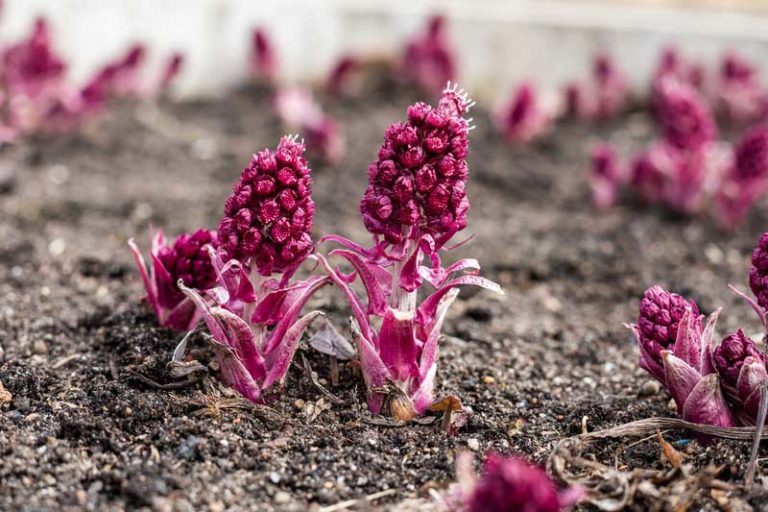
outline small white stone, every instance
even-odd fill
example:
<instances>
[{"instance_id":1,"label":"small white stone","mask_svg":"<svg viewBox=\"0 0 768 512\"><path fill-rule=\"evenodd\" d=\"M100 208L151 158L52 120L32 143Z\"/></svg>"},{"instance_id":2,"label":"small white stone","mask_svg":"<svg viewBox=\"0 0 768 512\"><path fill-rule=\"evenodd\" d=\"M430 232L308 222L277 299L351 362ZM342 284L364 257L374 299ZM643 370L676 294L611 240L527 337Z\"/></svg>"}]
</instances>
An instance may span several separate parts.
<instances>
[{"instance_id":1,"label":"small white stone","mask_svg":"<svg viewBox=\"0 0 768 512\"><path fill-rule=\"evenodd\" d=\"M469 449L476 452L480 450L480 444L477 438L471 438L467 440L467 445Z\"/></svg>"}]
</instances>

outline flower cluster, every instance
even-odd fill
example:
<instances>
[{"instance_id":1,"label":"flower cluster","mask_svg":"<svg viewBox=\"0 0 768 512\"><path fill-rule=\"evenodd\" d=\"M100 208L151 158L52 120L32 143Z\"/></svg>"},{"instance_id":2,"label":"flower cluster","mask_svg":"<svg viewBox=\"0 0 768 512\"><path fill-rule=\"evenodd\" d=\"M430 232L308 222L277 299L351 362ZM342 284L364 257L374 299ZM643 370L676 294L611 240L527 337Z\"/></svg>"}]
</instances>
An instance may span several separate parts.
<instances>
[{"instance_id":1,"label":"flower cluster","mask_svg":"<svg viewBox=\"0 0 768 512\"><path fill-rule=\"evenodd\" d=\"M729 120L740 122L748 122L758 120L768 116L768 91L761 83L759 73L751 63L742 56L732 51L723 56L717 83L717 95L721 108Z\"/></svg>"},{"instance_id":2,"label":"flower cluster","mask_svg":"<svg viewBox=\"0 0 768 512\"><path fill-rule=\"evenodd\" d=\"M599 208L607 208L614 205L617 201L621 186L627 183L627 173L625 167L619 163L618 159L615 152L611 146L607 144L598 144L591 149L590 156L591 160L590 185L592 192L593 203Z\"/></svg>"},{"instance_id":3,"label":"flower cluster","mask_svg":"<svg viewBox=\"0 0 768 512\"><path fill-rule=\"evenodd\" d=\"M179 282L202 291L208 290L216 284L216 275L206 247L210 245L216 246L216 233L203 229L193 233L180 235L171 246L167 244L162 229L153 237L150 253L150 263L149 268L133 238L128 242L146 291L146 299L155 312L160 325L183 331L192 329L201 317L192 302L186 298L178 286Z\"/></svg>"},{"instance_id":4,"label":"flower cluster","mask_svg":"<svg viewBox=\"0 0 768 512\"><path fill-rule=\"evenodd\" d=\"M641 302L638 322L630 326L636 337L640 351L639 365L669 390L677 405L680 416L688 421L718 426L753 425L757 422L762 383L768 376L768 356L740 329L726 336L717 347L711 346L719 310L712 314L706 324L695 303L655 285L646 291ZM766 287L768 272L768 233L764 233L753 253L749 282L755 298L750 297L735 289L751 306L758 315L766 333L768 333Z\"/></svg>"},{"instance_id":5,"label":"flower cluster","mask_svg":"<svg viewBox=\"0 0 768 512\"><path fill-rule=\"evenodd\" d=\"M497 128L503 135L507 141L517 143L526 143L543 135L551 129L556 113L556 104L545 98L541 98L532 84L528 82L524 82L517 87L510 98L495 114L494 121Z\"/></svg>"},{"instance_id":6,"label":"flower cluster","mask_svg":"<svg viewBox=\"0 0 768 512\"><path fill-rule=\"evenodd\" d=\"M452 512L502 512L515 511L559 512L569 509L581 500L584 493L581 488L575 487L559 490L544 470L531 464L523 458L512 456L504 456L494 453L487 453L482 472L478 477L473 470L473 457L471 453L463 452L458 455L456 461L457 483L450 488L444 499L446 508Z\"/></svg>"},{"instance_id":7,"label":"flower cluster","mask_svg":"<svg viewBox=\"0 0 768 512\"><path fill-rule=\"evenodd\" d=\"M358 58L350 55L342 55L337 61L331 69L325 84L325 89L330 95L337 96L348 93L351 83L360 69L361 64Z\"/></svg>"},{"instance_id":8,"label":"flower cluster","mask_svg":"<svg viewBox=\"0 0 768 512\"><path fill-rule=\"evenodd\" d=\"M609 54L600 52L593 60L591 76L589 81L585 83L571 82L565 86L565 113L587 120L600 120L614 117L624 110L628 102L629 87L626 77Z\"/></svg>"},{"instance_id":9,"label":"flower cluster","mask_svg":"<svg viewBox=\"0 0 768 512\"><path fill-rule=\"evenodd\" d=\"M339 125L333 118L326 114L308 89L297 87L278 90L274 98L274 109L287 130L297 130L304 137L310 151L329 164L336 164L343 158L345 151L345 141Z\"/></svg>"},{"instance_id":10,"label":"flower cluster","mask_svg":"<svg viewBox=\"0 0 768 512\"><path fill-rule=\"evenodd\" d=\"M432 235L439 246L467 225L466 217L469 206L465 189L468 173L467 163L469 123L462 117L469 107L468 103L455 92L451 90L445 92L436 108L419 102L409 107L407 122L395 123L387 129L384 143L379 150L377 160L370 165L368 171L369 184L360 203L360 210L365 225L369 232L381 236L390 244L401 244L406 240L417 240L427 234Z\"/></svg>"},{"instance_id":11,"label":"flower cluster","mask_svg":"<svg viewBox=\"0 0 768 512\"><path fill-rule=\"evenodd\" d=\"M355 269L352 276L332 267L323 255L316 256L328 274L345 294L353 312L355 339L368 394L368 407L374 413L384 413L400 420L407 420L427 410L434 402L433 391L440 332L447 310L458 294L455 288L464 285L475 285L500 292L499 286L479 276L479 263L472 259L462 259L444 269L440 263L439 250L455 233L465 227L468 204L465 191L468 123L464 116L472 103L456 88L447 88L436 107L418 103L408 108L408 122L394 124L388 129L377 159L369 168L369 184L360 206L365 225L374 238L374 247L365 248L340 236L329 236L324 239L343 245L329 254L341 257ZM436 289L417 305L417 293L425 281ZM365 298L358 295L349 285L358 276L365 290ZM422 266L425 255L432 266Z\"/></svg>"},{"instance_id":12,"label":"flower cluster","mask_svg":"<svg viewBox=\"0 0 768 512\"><path fill-rule=\"evenodd\" d=\"M72 84L67 75L67 62L54 48L49 26L45 19L39 18L35 23L31 34L26 38L2 50L0 61L0 87L4 91L0 103L0 140L11 143L21 137L34 134L71 132L79 129L103 112L106 102L111 98L131 96L152 96L165 91L178 73L181 61L178 55L172 58L158 86L147 88L141 79L140 71L145 60L146 48L141 45L136 45L114 62L109 63L101 68L82 86Z\"/></svg>"},{"instance_id":13,"label":"flower cluster","mask_svg":"<svg viewBox=\"0 0 768 512\"><path fill-rule=\"evenodd\" d=\"M236 259L247 265L253 264L260 274L266 275L291 269L305 258L312 246L311 235L315 207L311 197L311 183L310 170L303 156L304 146L293 138L283 137L275 151L266 149L256 154L233 188L233 192L226 200L223 217L218 228L218 239L223 260Z\"/></svg>"},{"instance_id":14,"label":"flower cluster","mask_svg":"<svg viewBox=\"0 0 768 512\"><path fill-rule=\"evenodd\" d=\"M432 93L439 90L447 82L456 79L456 58L453 50L450 45L447 30L447 20L442 16L436 15L429 19L425 33L417 35L406 44L398 76L410 81L427 92Z\"/></svg>"}]
</instances>

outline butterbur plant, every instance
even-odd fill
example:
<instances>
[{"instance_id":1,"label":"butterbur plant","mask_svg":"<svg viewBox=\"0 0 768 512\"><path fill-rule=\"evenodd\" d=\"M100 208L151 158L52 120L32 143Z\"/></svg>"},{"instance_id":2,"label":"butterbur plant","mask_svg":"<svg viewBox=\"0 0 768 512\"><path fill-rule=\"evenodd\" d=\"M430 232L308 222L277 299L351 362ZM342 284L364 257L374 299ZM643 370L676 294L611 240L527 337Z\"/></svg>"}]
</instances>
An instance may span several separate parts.
<instances>
[{"instance_id":1,"label":"butterbur plant","mask_svg":"<svg viewBox=\"0 0 768 512\"><path fill-rule=\"evenodd\" d=\"M208 230L201 229L193 233L180 235L172 244L167 243L163 231L159 230L152 238L148 266L139 248L132 238L128 242L134 260L142 279L146 294L146 300L154 311L160 325L180 331L187 331L193 329L201 317L201 313L197 311L194 303L182 293L178 283L203 291L210 290L216 283L216 277L207 246L216 244L216 233Z\"/></svg>"},{"instance_id":2,"label":"butterbur plant","mask_svg":"<svg viewBox=\"0 0 768 512\"><path fill-rule=\"evenodd\" d=\"M598 120L611 118L621 113L628 102L628 81L611 56L606 53L598 53L593 60L590 80L583 84L576 82L568 83L564 89L566 113L587 120Z\"/></svg>"},{"instance_id":3,"label":"butterbur plant","mask_svg":"<svg viewBox=\"0 0 768 512\"><path fill-rule=\"evenodd\" d=\"M345 154L345 143L343 135L337 122L325 113L310 91L299 87L280 89L274 99L274 105L275 111L286 128L290 130L298 130L304 137L310 151L318 156L327 163L331 164L338 163Z\"/></svg>"},{"instance_id":4,"label":"butterbur plant","mask_svg":"<svg viewBox=\"0 0 768 512\"><path fill-rule=\"evenodd\" d=\"M759 118L767 112L768 102L768 92L761 83L758 71L747 59L735 52L729 52L723 57L718 77L717 88L717 95L721 108L729 120L739 122L751 121Z\"/></svg>"},{"instance_id":5,"label":"butterbur plant","mask_svg":"<svg viewBox=\"0 0 768 512\"><path fill-rule=\"evenodd\" d=\"M265 29L261 28L257 28L252 32L250 58L250 69L253 76L262 81L270 84L275 82L277 78L278 68L278 58L272 42Z\"/></svg>"},{"instance_id":6,"label":"butterbur plant","mask_svg":"<svg viewBox=\"0 0 768 512\"><path fill-rule=\"evenodd\" d=\"M313 250L311 235L315 208L311 196L312 182L308 165L303 155L305 148L295 137L283 137L275 151L266 149L256 154L240 176L225 204L224 213L217 231L218 249L207 246L218 282L216 287L206 292L179 284L182 291L197 307L207 325L221 370L222 380L252 402L263 402L264 392L276 384L282 384L306 326L323 313L316 310L300 317L303 306L316 291L331 281L327 276L312 276L302 280L295 279L293 275Z\"/></svg>"},{"instance_id":7,"label":"butterbur plant","mask_svg":"<svg viewBox=\"0 0 768 512\"><path fill-rule=\"evenodd\" d=\"M732 403L739 422L743 425L755 425L758 417L761 393L761 385L768 375L766 368L767 358L765 354L758 349L755 342L744 334L743 329L739 329L725 338L713 353L713 362L721 381L723 389L728 399Z\"/></svg>"},{"instance_id":8,"label":"butterbur plant","mask_svg":"<svg viewBox=\"0 0 768 512\"><path fill-rule=\"evenodd\" d=\"M473 468L473 455L468 452L461 452L457 457L456 463L457 483L451 487L442 501L446 509L451 512L558 512L568 510L584 497L584 489L577 487L559 489L543 469L533 465L521 457L500 455L495 453L487 453L481 474L477 475Z\"/></svg>"},{"instance_id":9,"label":"butterbur plant","mask_svg":"<svg viewBox=\"0 0 768 512\"><path fill-rule=\"evenodd\" d=\"M670 77L661 78L659 86L658 113L665 141L682 150L696 150L717 138L717 128L707 102L692 86L681 81Z\"/></svg>"},{"instance_id":10,"label":"butterbur plant","mask_svg":"<svg viewBox=\"0 0 768 512\"><path fill-rule=\"evenodd\" d=\"M338 59L332 68L326 81L325 88L328 93L333 96L337 96L348 93L351 83L360 69L360 62L356 57L349 55L344 55Z\"/></svg>"},{"instance_id":11,"label":"butterbur plant","mask_svg":"<svg viewBox=\"0 0 768 512\"><path fill-rule=\"evenodd\" d=\"M694 302L667 291L657 285L646 291L641 301L638 322L629 326L635 335L640 349L640 366L669 390L677 406L678 413L685 421L722 427L736 426L735 420L721 389L719 379L712 362L712 340L719 310L712 314L707 320L700 314Z\"/></svg>"},{"instance_id":12,"label":"butterbur plant","mask_svg":"<svg viewBox=\"0 0 768 512\"><path fill-rule=\"evenodd\" d=\"M592 199L594 204L599 208L607 208L614 205L617 201L621 188L625 183L627 178L624 166L619 162L614 149L609 144L602 143L593 147L590 153L591 163L590 184L592 191Z\"/></svg>"},{"instance_id":13,"label":"butterbur plant","mask_svg":"<svg viewBox=\"0 0 768 512\"><path fill-rule=\"evenodd\" d=\"M425 32L412 38L406 45L399 71L399 78L404 78L412 82L425 91L431 93L438 91L447 82L456 78L456 57L449 41L446 18L436 14L429 19Z\"/></svg>"},{"instance_id":14,"label":"butterbur plant","mask_svg":"<svg viewBox=\"0 0 768 512\"><path fill-rule=\"evenodd\" d=\"M509 99L496 113L494 117L495 125L508 142L519 143L526 143L539 137L548 132L555 117L556 105L545 98L540 97L533 85L527 81L517 87Z\"/></svg>"},{"instance_id":15,"label":"butterbur plant","mask_svg":"<svg viewBox=\"0 0 768 512\"><path fill-rule=\"evenodd\" d=\"M395 123L388 128L377 158L368 168L369 183L359 206L365 227L373 236L374 246L367 248L337 235L326 236L324 240L342 245L328 254L343 258L354 270L353 275L333 268L323 255L315 255L335 283L344 293L352 309L355 339L367 390L368 408L375 414L382 413L405 421L425 412L434 402L433 392L440 332L447 310L458 294L457 286L474 285L500 292L499 286L479 276L479 263L473 259L462 259L447 267L441 266L440 251L452 237L466 226L469 204L466 194L469 122L464 116L472 104L462 92L448 87L435 107L420 102L408 107L407 121ZM427 282L435 289L419 303L418 294ZM364 298L351 288L351 284L358 277L365 291ZM430 266L422 265L426 257Z\"/></svg>"}]
</instances>

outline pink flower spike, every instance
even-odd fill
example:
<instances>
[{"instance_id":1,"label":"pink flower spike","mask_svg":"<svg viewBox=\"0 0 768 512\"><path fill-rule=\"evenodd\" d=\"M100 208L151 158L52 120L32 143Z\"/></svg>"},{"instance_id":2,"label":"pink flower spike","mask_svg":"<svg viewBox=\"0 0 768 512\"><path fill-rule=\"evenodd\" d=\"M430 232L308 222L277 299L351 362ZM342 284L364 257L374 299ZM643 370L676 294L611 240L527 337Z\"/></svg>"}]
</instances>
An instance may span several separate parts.
<instances>
[{"instance_id":1,"label":"pink flower spike","mask_svg":"<svg viewBox=\"0 0 768 512\"><path fill-rule=\"evenodd\" d=\"M600 53L593 60L592 81L595 93L594 117L601 119L607 119L616 116L624 109L628 101L628 82L624 74L619 70L611 56L606 53Z\"/></svg>"},{"instance_id":2,"label":"pink flower spike","mask_svg":"<svg viewBox=\"0 0 768 512\"><path fill-rule=\"evenodd\" d=\"M502 292L499 286L479 276L479 262L471 259L463 259L446 268L442 267L438 252L454 234L465 227L468 205L465 189L468 172L467 164L469 124L464 116L472 104L461 91L452 86L446 89L436 108L419 102L408 108L408 121L393 124L387 131L377 159L369 168L369 185L359 206L364 224L374 238L374 247L367 248L337 235L325 236L324 241L339 243L344 247L330 252L344 258L355 271L351 275L333 268L322 255L313 255L348 300L354 317L353 330L368 393L369 410L375 414L382 413L404 421L423 413L433 405L439 335L448 309L458 294L457 288L466 285L480 286L495 292ZM418 291L426 281L437 288L418 305ZM366 298L359 296L350 286L356 277L361 279Z\"/></svg>"},{"instance_id":3,"label":"pink flower spike","mask_svg":"<svg viewBox=\"0 0 768 512\"><path fill-rule=\"evenodd\" d=\"M734 52L729 52L723 58L717 84L717 95L722 108L729 119L738 122L744 122L759 119L763 112L766 91L760 82L760 78L756 68L744 57Z\"/></svg>"},{"instance_id":4,"label":"pink flower spike","mask_svg":"<svg viewBox=\"0 0 768 512\"><path fill-rule=\"evenodd\" d=\"M216 233L202 229L193 233L180 235L172 245L168 245L161 229L153 238L150 253L150 266L148 267L134 239L128 241L133 257L141 276L147 294L146 298L156 314L160 325L183 331L192 330L201 317L191 302L185 298L177 283L182 282L191 287L204 291L213 287L216 282L216 275L205 247L209 245L216 245Z\"/></svg>"},{"instance_id":5,"label":"pink flower spike","mask_svg":"<svg viewBox=\"0 0 768 512\"><path fill-rule=\"evenodd\" d=\"M182 71L184 64L184 55L179 52L174 52L168 59L163 70L159 86L159 93L162 94L168 94L167 93Z\"/></svg>"},{"instance_id":6,"label":"pink flower spike","mask_svg":"<svg viewBox=\"0 0 768 512\"><path fill-rule=\"evenodd\" d=\"M712 141L717 137L717 128L709 108L706 102L693 87L672 77L663 77L659 84L658 111L665 139L670 144L680 149L687 150L695 150Z\"/></svg>"},{"instance_id":7,"label":"pink flower spike","mask_svg":"<svg viewBox=\"0 0 768 512\"><path fill-rule=\"evenodd\" d=\"M745 335L740 328L736 333L728 335L713 352L713 360L715 368L720 378L721 384L726 396L734 405L740 423L744 425L755 425L757 417L760 391L760 385L767 375L766 366L768 360L767 355L759 351L754 341Z\"/></svg>"},{"instance_id":8,"label":"pink flower spike","mask_svg":"<svg viewBox=\"0 0 768 512\"><path fill-rule=\"evenodd\" d=\"M278 68L278 59L273 44L264 28L257 28L252 32L250 63L251 72L253 76L268 83L274 83L277 78Z\"/></svg>"},{"instance_id":9,"label":"pink flower spike","mask_svg":"<svg viewBox=\"0 0 768 512\"><path fill-rule=\"evenodd\" d=\"M509 100L495 115L495 124L497 128L509 142L518 143L526 143L540 137L549 131L554 118L555 110L554 105L541 100L532 84L525 82L518 86Z\"/></svg>"}]
</instances>

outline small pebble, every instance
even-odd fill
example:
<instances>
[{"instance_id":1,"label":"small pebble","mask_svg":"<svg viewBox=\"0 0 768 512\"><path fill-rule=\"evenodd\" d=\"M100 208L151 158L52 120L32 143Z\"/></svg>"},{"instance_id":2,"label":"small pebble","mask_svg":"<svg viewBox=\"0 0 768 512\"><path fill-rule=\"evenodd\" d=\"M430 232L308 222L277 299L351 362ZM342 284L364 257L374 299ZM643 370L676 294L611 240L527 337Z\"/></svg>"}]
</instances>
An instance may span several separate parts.
<instances>
[{"instance_id":1,"label":"small pebble","mask_svg":"<svg viewBox=\"0 0 768 512\"><path fill-rule=\"evenodd\" d=\"M35 341L33 345L32 350L35 355L45 355L48 351L48 347L46 343L41 340L37 340L39 341Z\"/></svg>"},{"instance_id":2,"label":"small pebble","mask_svg":"<svg viewBox=\"0 0 768 512\"><path fill-rule=\"evenodd\" d=\"M493 384L497 381L496 380L494 377L490 376L484 376L483 379L482 378L484 384L489 384L487 385Z\"/></svg>"},{"instance_id":3,"label":"small pebble","mask_svg":"<svg viewBox=\"0 0 768 512\"><path fill-rule=\"evenodd\" d=\"M302 399L297 399L296 401L295 399L294 405L296 409L301 410L305 408L306 402Z\"/></svg>"},{"instance_id":4,"label":"small pebble","mask_svg":"<svg viewBox=\"0 0 768 512\"><path fill-rule=\"evenodd\" d=\"M660 385L657 381L653 380L647 380L641 387L639 393L643 397L656 395L660 390Z\"/></svg>"},{"instance_id":5,"label":"small pebble","mask_svg":"<svg viewBox=\"0 0 768 512\"><path fill-rule=\"evenodd\" d=\"M467 445L469 449L476 452L480 450L480 445L479 441L475 438L471 438L467 440Z\"/></svg>"},{"instance_id":6,"label":"small pebble","mask_svg":"<svg viewBox=\"0 0 768 512\"><path fill-rule=\"evenodd\" d=\"M284 491L280 491L275 494L274 499L276 504L285 504L291 501L291 495Z\"/></svg>"},{"instance_id":7,"label":"small pebble","mask_svg":"<svg viewBox=\"0 0 768 512\"><path fill-rule=\"evenodd\" d=\"M269 478L272 483L275 484L279 483L281 479L280 475L276 472L272 472L269 474Z\"/></svg>"},{"instance_id":8,"label":"small pebble","mask_svg":"<svg viewBox=\"0 0 768 512\"><path fill-rule=\"evenodd\" d=\"M125 417L131 416L132 414L132 410L130 407L126 407L123 412Z\"/></svg>"},{"instance_id":9,"label":"small pebble","mask_svg":"<svg viewBox=\"0 0 768 512\"><path fill-rule=\"evenodd\" d=\"M326 481L325 483L324 481L323 487L326 489L331 489L334 487L334 483L331 481Z\"/></svg>"}]
</instances>

